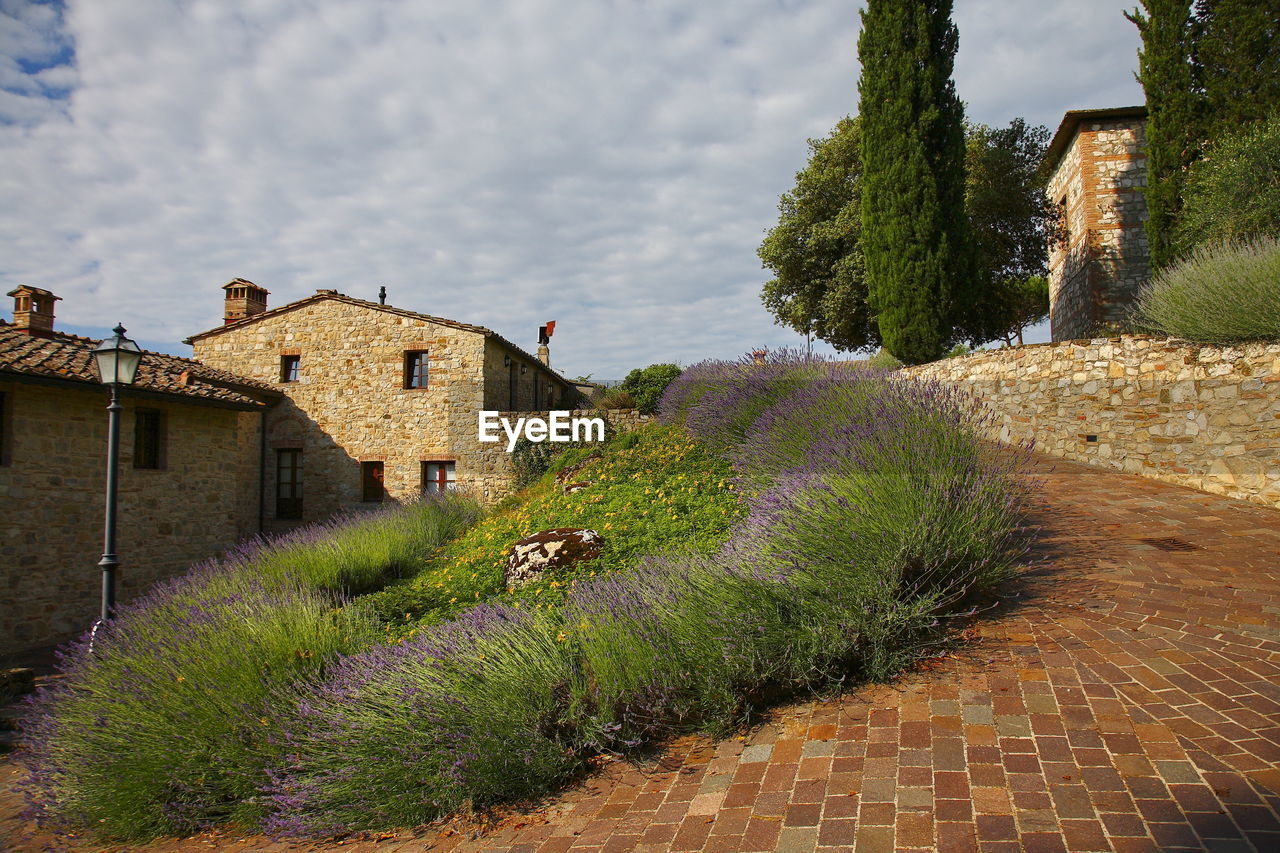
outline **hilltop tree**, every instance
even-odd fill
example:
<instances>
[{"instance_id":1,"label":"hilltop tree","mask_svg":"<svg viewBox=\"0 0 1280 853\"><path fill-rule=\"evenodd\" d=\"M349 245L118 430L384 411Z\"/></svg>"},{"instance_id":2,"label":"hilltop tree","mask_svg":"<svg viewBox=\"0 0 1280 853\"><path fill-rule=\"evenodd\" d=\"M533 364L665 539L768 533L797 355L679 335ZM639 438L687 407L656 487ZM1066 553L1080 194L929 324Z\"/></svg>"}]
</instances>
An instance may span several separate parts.
<instances>
[{"instance_id":1,"label":"hilltop tree","mask_svg":"<svg viewBox=\"0 0 1280 853\"><path fill-rule=\"evenodd\" d=\"M762 264L776 276L764 285L761 299L779 324L828 342L840 350L858 350L880 346L879 334L868 305L867 285L860 241L861 162L859 120L845 117L826 138L809 140L810 158L805 168L796 174L796 186L779 199L779 223L769 231L758 251Z\"/></svg>"},{"instance_id":2,"label":"hilltop tree","mask_svg":"<svg viewBox=\"0 0 1280 853\"><path fill-rule=\"evenodd\" d=\"M956 303L957 335L976 345L995 339L1022 341L1022 330L1044 319L1048 312L1047 269L1049 235L1056 220L1056 209L1045 193L1047 176L1042 166L1050 135L1044 126L1029 126L1018 117L1006 127L994 128L979 124L968 126L966 145L966 212L972 244L974 285L967 298Z\"/></svg>"},{"instance_id":3,"label":"hilltop tree","mask_svg":"<svg viewBox=\"0 0 1280 853\"><path fill-rule=\"evenodd\" d=\"M918 363L938 358L946 348L951 332L951 304L971 282L964 211L964 149L963 108L951 78L959 35L951 20L952 0L870 0L864 11L858 46L862 74L859 85L862 132L863 186L861 204L862 246L869 283L870 302L885 347L904 362Z\"/></svg>"},{"instance_id":4,"label":"hilltop tree","mask_svg":"<svg viewBox=\"0 0 1280 853\"><path fill-rule=\"evenodd\" d=\"M1175 260L1177 255L1173 234L1182 206L1183 190L1188 168L1199 156L1203 135L1201 126L1202 114L1191 62L1192 21L1190 0L1141 0L1145 13L1137 9L1124 15L1138 27L1143 43L1139 56L1138 79L1144 89L1148 114L1146 129L1146 200L1148 215L1146 226L1151 262L1154 267L1164 266Z\"/></svg>"}]
</instances>

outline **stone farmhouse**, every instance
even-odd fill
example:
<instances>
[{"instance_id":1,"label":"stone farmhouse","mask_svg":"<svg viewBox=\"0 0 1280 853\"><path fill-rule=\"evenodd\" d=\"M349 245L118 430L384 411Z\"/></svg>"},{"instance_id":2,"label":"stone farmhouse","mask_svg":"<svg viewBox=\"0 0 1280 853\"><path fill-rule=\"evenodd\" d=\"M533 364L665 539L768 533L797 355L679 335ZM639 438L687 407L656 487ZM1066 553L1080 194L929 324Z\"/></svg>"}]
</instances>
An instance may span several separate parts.
<instances>
[{"instance_id":1,"label":"stone farmhouse","mask_svg":"<svg viewBox=\"0 0 1280 853\"><path fill-rule=\"evenodd\" d=\"M188 338L199 362L271 385L284 399L266 414L264 456L267 530L274 530L328 517L338 511L373 507L382 501L462 485L489 502L501 497L510 487L510 458L502 447L477 441L477 412L482 409L512 412L571 408L578 398L575 386L551 369L545 343L536 358L489 329L356 298L329 289L274 309L267 309L268 290L239 278L226 285L224 324Z\"/></svg>"},{"instance_id":2,"label":"stone farmhouse","mask_svg":"<svg viewBox=\"0 0 1280 853\"><path fill-rule=\"evenodd\" d=\"M238 278L225 286L224 324L191 337L196 360L145 352L135 384L123 390L118 537L121 601L258 532L276 532L340 512L378 508L386 501L444 488L467 487L493 502L511 488L511 460L502 445L477 442L478 409L508 413L570 408L578 401L576 387L550 368L545 334L535 357L489 329L354 298L329 289L268 311L266 289ZM91 352L98 342L54 330L54 294L31 286L14 289L14 323L0 322L0 597L0 655L68 639L90 627L99 607L108 392L98 379Z\"/></svg>"},{"instance_id":3,"label":"stone farmhouse","mask_svg":"<svg viewBox=\"0 0 1280 853\"><path fill-rule=\"evenodd\" d=\"M1142 189L1145 185L1145 106L1067 111L1050 145L1044 162L1050 173L1047 191L1063 212L1061 239L1051 247L1049 265L1052 341L1082 339L1122 324L1141 287L1150 279L1149 252L1144 226L1148 214Z\"/></svg>"},{"instance_id":4,"label":"stone farmhouse","mask_svg":"<svg viewBox=\"0 0 1280 853\"><path fill-rule=\"evenodd\" d=\"M21 286L8 294L15 298L14 323L0 322L0 575L0 655L77 636L92 624L99 607L106 460L108 389L100 383L91 353L98 341L54 331L54 305L58 297L42 289ZM118 548L123 560L119 594L125 599L260 530L263 509L260 499L260 436L265 412L282 397L274 387L182 358L147 351L142 359L135 384L122 392Z\"/></svg>"}]
</instances>

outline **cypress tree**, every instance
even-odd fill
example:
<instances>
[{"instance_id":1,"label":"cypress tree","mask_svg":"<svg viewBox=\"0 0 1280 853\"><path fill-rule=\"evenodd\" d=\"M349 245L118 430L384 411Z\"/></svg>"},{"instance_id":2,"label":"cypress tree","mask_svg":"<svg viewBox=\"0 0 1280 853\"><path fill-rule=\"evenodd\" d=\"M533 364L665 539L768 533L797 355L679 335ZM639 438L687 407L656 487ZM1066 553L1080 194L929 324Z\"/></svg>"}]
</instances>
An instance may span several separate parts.
<instances>
[{"instance_id":1,"label":"cypress tree","mask_svg":"<svg viewBox=\"0 0 1280 853\"><path fill-rule=\"evenodd\" d=\"M963 299L970 284L964 205L965 194L963 108L951 78L958 41L950 0L870 0L862 15L862 30L857 44L863 72L859 83L863 157L862 240L871 304L885 349L904 362L917 363L940 358L952 334L952 299Z\"/></svg>"},{"instance_id":2,"label":"cypress tree","mask_svg":"<svg viewBox=\"0 0 1280 853\"><path fill-rule=\"evenodd\" d=\"M1175 260L1178 253L1173 234L1182 206L1183 187L1190 164L1198 159L1203 139L1200 102L1193 75L1190 53L1192 24L1190 0L1141 0L1145 13L1137 9L1125 16L1138 27L1142 40L1137 77L1144 89L1148 114L1146 129L1146 199L1148 215L1146 229L1152 266L1157 269Z\"/></svg>"},{"instance_id":3,"label":"cypress tree","mask_svg":"<svg viewBox=\"0 0 1280 853\"><path fill-rule=\"evenodd\" d=\"M1196 0L1194 24L1193 68L1203 89L1204 103L1208 121L1207 138L1216 139L1240 129L1240 125L1258 122L1280 111L1280 4L1248 0Z\"/></svg>"}]
</instances>

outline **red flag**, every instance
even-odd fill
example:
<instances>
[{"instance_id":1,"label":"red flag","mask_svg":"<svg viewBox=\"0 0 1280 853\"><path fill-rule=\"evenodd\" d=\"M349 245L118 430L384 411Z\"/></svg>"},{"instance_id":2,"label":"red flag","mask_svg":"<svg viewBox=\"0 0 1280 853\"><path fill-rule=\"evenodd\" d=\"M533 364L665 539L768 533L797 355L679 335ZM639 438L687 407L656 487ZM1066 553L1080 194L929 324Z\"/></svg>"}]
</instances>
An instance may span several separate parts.
<instances>
[{"instance_id":1,"label":"red flag","mask_svg":"<svg viewBox=\"0 0 1280 853\"><path fill-rule=\"evenodd\" d=\"M555 321L549 321L546 325L546 335L548 339L553 335L555 326Z\"/></svg>"}]
</instances>

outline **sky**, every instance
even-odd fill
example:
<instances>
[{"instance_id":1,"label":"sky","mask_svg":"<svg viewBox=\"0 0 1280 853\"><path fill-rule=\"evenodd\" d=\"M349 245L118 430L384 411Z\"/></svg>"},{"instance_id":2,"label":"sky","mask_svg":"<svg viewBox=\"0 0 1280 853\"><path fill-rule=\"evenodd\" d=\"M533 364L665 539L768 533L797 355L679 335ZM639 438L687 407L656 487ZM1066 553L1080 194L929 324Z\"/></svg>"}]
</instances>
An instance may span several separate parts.
<instances>
[{"instance_id":1,"label":"sky","mask_svg":"<svg viewBox=\"0 0 1280 853\"><path fill-rule=\"evenodd\" d=\"M557 321L551 364L566 375L614 379L649 363L736 357L751 349L803 346L802 337L775 324L758 297L766 279L755 252L807 155L806 139L823 136L857 105L859 3L830 0L468 0L58 0L0 0L0 287L39 286L59 295L57 328L99 337L118 321L149 348L189 356L183 338L221 323L223 283L240 276L269 289L272 308L327 287L372 301L384 285L391 305L488 327L532 351L540 324ZM1140 39L1122 14L1132 0L956 0L954 16L961 37L954 78L970 120L998 126L1018 117L1055 129L1065 110L1141 104L1143 95L1133 76Z\"/></svg>"}]
</instances>

